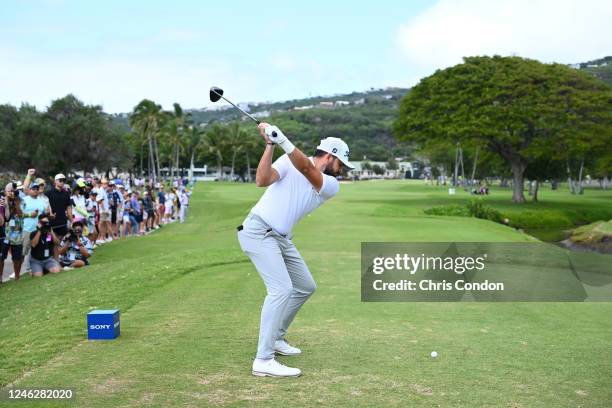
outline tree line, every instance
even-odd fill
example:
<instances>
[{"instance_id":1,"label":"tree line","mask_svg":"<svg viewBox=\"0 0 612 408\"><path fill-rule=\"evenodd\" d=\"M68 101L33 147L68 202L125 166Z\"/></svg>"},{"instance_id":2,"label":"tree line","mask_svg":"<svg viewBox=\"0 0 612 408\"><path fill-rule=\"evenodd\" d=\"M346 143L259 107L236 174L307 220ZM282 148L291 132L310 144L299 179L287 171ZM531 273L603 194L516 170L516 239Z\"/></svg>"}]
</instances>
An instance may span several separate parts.
<instances>
[{"instance_id":1,"label":"tree line","mask_svg":"<svg viewBox=\"0 0 612 408\"><path fill-rule=\"evenodd\" d=\"M218 177L224 179L223 167L230 167L229 179L240 178L250 181L251 167L256 164L264 148L255 126L236 122L227 124L215 123L205 127L194 125L189 114L184 112L180 104L174 103L172 111L165 111L159 104L147 99L140 102L129 115L130 128L118 125L113 116L105 113L100 105L87 105L71 94L52 101L49 107L42 111L27 103L17 107L7 104L0 105L0 171L6 173L23 173L30 168L35 168L43 174L52 175L61 172L72 174L76 172L97 172L112 176L114 171L126 171L136 176L147 176L157 181L162 178L162 169L169 169L164 176L186 175L186 170L197 162L214 163L218 166Z\"/></svg>"}]
</instances>

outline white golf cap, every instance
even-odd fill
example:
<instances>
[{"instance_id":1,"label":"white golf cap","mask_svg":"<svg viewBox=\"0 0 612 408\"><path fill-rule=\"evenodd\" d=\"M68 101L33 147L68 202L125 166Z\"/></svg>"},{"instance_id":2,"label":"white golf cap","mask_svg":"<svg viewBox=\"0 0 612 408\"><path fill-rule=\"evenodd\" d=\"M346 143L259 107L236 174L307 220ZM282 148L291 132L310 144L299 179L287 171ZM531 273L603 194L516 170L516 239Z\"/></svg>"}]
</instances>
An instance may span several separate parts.
<instances>
[{"instance_id":1,"label":"white golf cap","mask_svg":"<svg viewBox=\"0 0 612 408\"><path fill-rule=\"evenodd\" d=\"M65 175L61 173L58 174L57 173L54 179L57 180L62 179L66 179Z\"/></svg>"},{"instance_id":2,"label":"white golf cap","mask_svg":"<svg viewBox=\"0 0 612 408\"><path fill-rule=\"evenodd\" d=\"M356 168L349 162L349 150L348 146L342 139L334 137L327 137L321 141L317 149L324 151L333 155L339 159L344 165L350 169Z\"/></svg>"}]
</instances>

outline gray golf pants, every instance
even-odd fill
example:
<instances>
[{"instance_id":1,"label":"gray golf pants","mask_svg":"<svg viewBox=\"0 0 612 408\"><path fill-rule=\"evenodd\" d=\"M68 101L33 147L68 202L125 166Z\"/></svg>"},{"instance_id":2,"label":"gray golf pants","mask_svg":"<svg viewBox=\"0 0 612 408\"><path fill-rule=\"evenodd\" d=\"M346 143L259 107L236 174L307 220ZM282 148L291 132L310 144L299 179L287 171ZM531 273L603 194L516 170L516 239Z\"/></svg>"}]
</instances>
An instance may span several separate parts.
<instances>
[{"instance_id":1,"label":"gray golf pants","mask_svg":"<svg viewBox=\"0 0 612 408\"><path fill-rule=\"evenodd\" d=\"M283 339L289 326L304 303L315 291L316 285L308 268L298 251L292 243L290 238L284 237L270 228L261 218L254 214L250 214L244 221L242 230L238 232L238 240L243 251L252 261L265 284L267 292L261 313L260 327L257 358L264 359L274 358L274 344L276 340Z\"/></svg>"}]
</instances>

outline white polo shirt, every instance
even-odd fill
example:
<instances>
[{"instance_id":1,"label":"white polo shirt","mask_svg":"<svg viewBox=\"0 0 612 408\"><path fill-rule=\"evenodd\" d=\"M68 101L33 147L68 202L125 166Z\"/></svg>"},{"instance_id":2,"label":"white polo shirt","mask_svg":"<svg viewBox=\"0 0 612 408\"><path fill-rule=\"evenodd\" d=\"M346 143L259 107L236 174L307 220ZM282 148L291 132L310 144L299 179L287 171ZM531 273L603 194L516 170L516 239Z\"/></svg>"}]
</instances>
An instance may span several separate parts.
<instances>
[{"instance_id":1,"label":"white polo shirt","mask_svg":"<svg viewBox=\"0 0 612 408\"><path fill-rule=\"evenodd\" d=\"M271 166L279 173L279 180L269 186L251 212L259 216L271 227L280 234L288 234L299 220L317 208L324 202L336 195L339 190L339 183L334 177L323 174L323 183L321 189L318 193L307 178L295 168L286 154L276 160Z\"/></svg>"}]
</instances>

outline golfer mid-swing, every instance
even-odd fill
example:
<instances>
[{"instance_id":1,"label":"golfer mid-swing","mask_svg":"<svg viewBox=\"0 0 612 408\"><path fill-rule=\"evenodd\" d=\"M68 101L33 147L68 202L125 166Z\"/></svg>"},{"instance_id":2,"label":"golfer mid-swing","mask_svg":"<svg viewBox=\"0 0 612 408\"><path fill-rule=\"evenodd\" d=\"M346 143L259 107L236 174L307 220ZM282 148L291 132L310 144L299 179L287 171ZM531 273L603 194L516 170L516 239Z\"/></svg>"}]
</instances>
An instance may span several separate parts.
<instances>
[{"instance_id":1,"label":"golfer mid-swing","mask_svg":"<svg viewBox=\"0 0 612 408\"><path fill-rule=\"evenodd\" d=\"M238 240L243 251L250 258L264 282L267 292L261 313L260 329L257 354L252 367L252 373L257 376L300 376L301 369L288 367L275 360L275 353L286 355L300 355L301 350L288 344L284 338L288 328L301 307L314 291L316 286L309 269L291 240L291 228L303 217L339 192L339 184L335 177L341 173L343 167L354 168L350 163L348 146L341 139L330 137L322 140L313 157L308 157L293 145L279 129L262 122L259 126L260 133L267 144L257 169L256 182L259 187L268 187L258 202L238 229ZM278 145L287 153L272 163L274 145Z\"/></svg>"}]
</instances>

